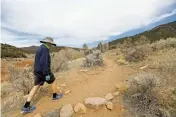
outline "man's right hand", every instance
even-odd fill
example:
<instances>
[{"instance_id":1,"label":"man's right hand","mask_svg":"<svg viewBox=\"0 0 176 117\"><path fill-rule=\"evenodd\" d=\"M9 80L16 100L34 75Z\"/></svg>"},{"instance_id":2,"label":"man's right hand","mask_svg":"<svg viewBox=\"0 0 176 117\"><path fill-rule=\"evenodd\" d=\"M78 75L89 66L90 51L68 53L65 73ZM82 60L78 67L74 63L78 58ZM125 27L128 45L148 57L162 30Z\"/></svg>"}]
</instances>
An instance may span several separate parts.
<instances>
[{"instance_id":1,"label":"man's right hand","mask_svg":"<svg viewBox=\"0 0 176 117\"><path fill-rule=\"evenodd\" d=\"M45 76L45 80L48 81L50 80L50 75L46 75L48 76Z\"/></svg>"}]
</instances>

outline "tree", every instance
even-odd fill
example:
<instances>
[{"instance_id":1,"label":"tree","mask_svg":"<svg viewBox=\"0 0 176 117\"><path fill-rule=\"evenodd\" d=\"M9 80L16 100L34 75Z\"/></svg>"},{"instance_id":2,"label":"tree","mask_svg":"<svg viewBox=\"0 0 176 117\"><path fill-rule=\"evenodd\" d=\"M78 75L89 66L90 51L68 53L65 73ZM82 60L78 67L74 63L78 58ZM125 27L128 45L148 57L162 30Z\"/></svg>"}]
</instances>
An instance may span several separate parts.
<instances>
[{"instance_id":1,"label":"tree","mask_svg":"<svg viewBox=\"0 0 176 117\"><path fill-rule=\"evenodd\" d=\"M88 50L88 46L85 44L83 44L83 48L84 50Z\"/></svg>"},{"instance_id":2,"label":"tree","mask_svg":"<svg viewBox=\"0 0 176 117\"><path fill-rule=\"evenodd\" d=\"M109 49L109 45L110 44L106 43L103 45L103 48L104 52L108 51Z\"/></svg>"},{"instance_id":3,"label":"tree","mask_svg":"<svg viewBox=\"0 0 176 117\"><path fill-rule=\"evenodd\" d=\"M103 51L103 44L100 42L97 47L97 49L99 49L102 53Z\"/></svg>"}]
</instances>

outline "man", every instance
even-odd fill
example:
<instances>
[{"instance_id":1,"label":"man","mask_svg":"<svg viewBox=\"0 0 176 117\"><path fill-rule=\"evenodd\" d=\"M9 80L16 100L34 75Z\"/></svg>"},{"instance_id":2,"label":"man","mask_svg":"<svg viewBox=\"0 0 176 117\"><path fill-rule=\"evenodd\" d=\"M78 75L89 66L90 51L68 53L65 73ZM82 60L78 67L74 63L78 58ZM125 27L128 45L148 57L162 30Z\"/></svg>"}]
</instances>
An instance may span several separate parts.
<instances>
[{"instance_id":1,"label":"man","mask_svg":"<svg viewBox=\"0 0 176 117\"><path fill-rule=\"evenodd\" d=\"M27 100L22 109L23 114L24 113L28 113L33 111L37 108L33 106L30 106L30 102L34 95L40 87L41 86L46 82L49 84L52 84L52 88L53 92L52 100L56 100L62 97L62 94L58 95L57 92L57 85L55 81L55 78L52 72L51 71L51 67L50 69L51 64L51 60L49 52L49 50L52 45L56 46L56 45L51 37L47 37L42 41L39 42L43 43L38 49L35 56L34 69L34 76L35 74L34 82L34 86L30 92L27 98Z\"/></svg>"}]
</instances>

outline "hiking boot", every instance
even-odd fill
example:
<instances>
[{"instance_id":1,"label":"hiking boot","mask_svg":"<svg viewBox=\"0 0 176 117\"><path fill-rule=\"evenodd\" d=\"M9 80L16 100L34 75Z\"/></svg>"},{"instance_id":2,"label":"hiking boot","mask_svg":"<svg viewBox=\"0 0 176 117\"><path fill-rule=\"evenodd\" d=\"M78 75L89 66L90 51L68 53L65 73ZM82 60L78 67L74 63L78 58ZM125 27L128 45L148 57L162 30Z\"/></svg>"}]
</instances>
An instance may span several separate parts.
<instances>
[{"instance_id":1,"label":"hiking boot","mask_svg":"<svg viewBox=\"0 0 176 117\"><path fill-rule=\"evenodd\" d=\"M63 93L58 94L60 95L56 94L56 96L52 98L52 100L56 100L61 98L62 96L63 98Z\"/></svg>"},{"instance_id":2,"label":"hiking boot","mask_svg":"<svg viewBox=\"0 0 176 117\"><path fill-rule=\"evenodd\" d=\"M22 113L28 113L32 112L37 108L34 106L30 106L26 108L24 106L22 109Z\"/></svg>"}]
</instances>

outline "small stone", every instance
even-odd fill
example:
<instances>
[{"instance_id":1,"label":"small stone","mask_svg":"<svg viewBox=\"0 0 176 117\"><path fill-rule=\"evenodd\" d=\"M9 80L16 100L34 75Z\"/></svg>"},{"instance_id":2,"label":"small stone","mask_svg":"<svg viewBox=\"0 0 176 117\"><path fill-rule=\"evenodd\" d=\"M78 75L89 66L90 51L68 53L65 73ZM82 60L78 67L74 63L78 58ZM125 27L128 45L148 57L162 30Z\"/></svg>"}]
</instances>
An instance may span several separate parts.
<instances>
[{"instance_id":1,"label":"small stone","mask_svg":"<svg viewBox=\"0 0 176 117\"><path fill-rule=\"evenodd\" d=\"M57 89L61 89L61 87L57 86Z\"/></svg>"},{"instance_id":2,"label":"small stone","mask_svg":"<svg viewBox=\"0 0 176 117\"><path fill-rule=\"evenodd\" d=\"M148 68L149 65L148 64L144 66L139 68L141 70Z\"/></svg>"},{"instance_id":3,"label":"small stone","mask_svg":"<svg viewBox=\"0 0 176 117\"><path fill-rule=\"evenodd\" d=\"M90 108L97 109L101 107L105 106L106 102L106 99L101 97L88 97L90 98L86 98L84 101L86 107Z\"/></svg>"},{"instance_id":4,"label":"small stone","mask_svg":"<svg viewBox=\"0 0 176 117\"><path fill-rule=\"evenodd\" d=\"M64 93L67 94L68 94L72 91L68 90Z\"/></svg>"},{"instance_id":5,"label":"small stone","mask_svg":"<svg viewBox=\"0 0 176 117\"><path fill-rule=\"evenodd\" d=\"M74 113L74 112L73 108L71 104L67 104L63 106L60 111L60 117L72 117Z\"/></svg>"},{"instance_id":6,"label":"small stone","mask_svg":"<svg viewBox=\"0 0 176 117\"><path fill-rule=\"evenodd\" d=\"M61 87L66 87L66 84L62 84Z\"/></svg>"},{"instance_id":7,"label":"small stone","mask_svg":"<svg viewBox=\"0 0 176 117\"><path fill-rule=\"evenodd\" d=\"M114 91L113 96L117 97L120 93L119 91L116 92L115 93Z\"/></svg>"},{"instance_id":8,"label":"small stone","mask_svg":"<svg viewBox=\"0 0 176 117\"><path fill-rule=\"evenodd\" d=\"M108 93L105 97L106 100L108 101L114 99L113 95L110 93Z\"/></svg>"},{"instance_id":9,"label":"small stone","mask_svg":"<svg viewBox=\"0 0 176 117\"><path fill-rule=\"evenodd\" d=\"M33 117L42 117L40 113L38 113Z\"/></svg>"},{"instance_id":10,"label":"small stone","mask_svg":"<svg viewBox=\"0 0 176 117\"><path fill-rule=\"evenodd\" d=\"M109 101L109 102L106 103L106 105L107 109L112 110L113 108L113 103Z\"/></svg>"},{"instance_id":11,"label":"small stone","mask_svg":"<svg viewBox=\"0 0 176 117\"><path fill-rule=\"evenodd\" d=\"M81 113L82 114L86 113L86 106L85 108L84 104L80 103L77 103L74 108L74 111L77 113Z\"/></svg>"}]
</instances>

